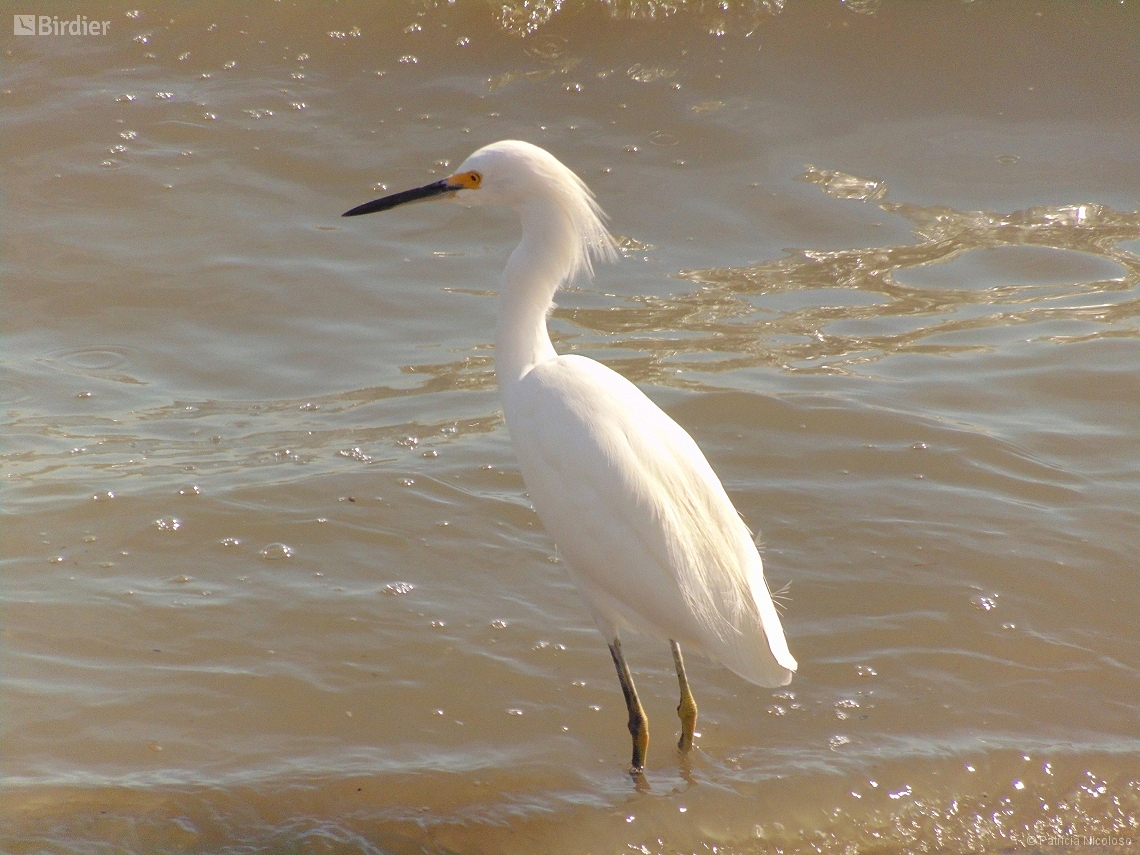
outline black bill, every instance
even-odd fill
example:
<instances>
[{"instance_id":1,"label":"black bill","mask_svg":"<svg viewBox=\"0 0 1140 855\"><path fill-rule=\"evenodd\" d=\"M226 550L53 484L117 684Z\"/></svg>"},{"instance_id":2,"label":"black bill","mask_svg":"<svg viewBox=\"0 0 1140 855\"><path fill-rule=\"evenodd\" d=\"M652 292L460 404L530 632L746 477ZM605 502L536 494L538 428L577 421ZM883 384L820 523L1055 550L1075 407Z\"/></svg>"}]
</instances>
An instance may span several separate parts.
<instances>
[{"instance_id":1,"label":"black bill","mask_svg":"<svg viewBox=\"0 0 1140 855\"><path fill-rule=\"evenodd\" d=\"M377 212L385 211L401 205L455 192L464 187L453 183L449 177L424 186L400 192L362 204L342 214L343 217L357 216Z\"/></svg>"}]
</instances>

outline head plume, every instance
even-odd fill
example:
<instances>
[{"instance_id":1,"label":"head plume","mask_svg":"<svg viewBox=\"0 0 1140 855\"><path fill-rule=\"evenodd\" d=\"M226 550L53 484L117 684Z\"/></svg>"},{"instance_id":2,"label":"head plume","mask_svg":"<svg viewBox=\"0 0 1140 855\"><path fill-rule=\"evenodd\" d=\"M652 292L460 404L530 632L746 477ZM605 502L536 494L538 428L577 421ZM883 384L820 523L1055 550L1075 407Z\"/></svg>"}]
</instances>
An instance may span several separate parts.
<instances>
[{"instance_id":1,"label":"head plume","mask_svg":"<svg viewBox=\"0 0 1140 855\"><path fill-rule=\"evenodd\" d=\"M480 174L482 180L479 191L461 194L462 200L486 204L503 204L517 209L522 216L524 228L541 228L550 216L562 220L560 231L569 238L568 244L559 248L558 259L563 281L567 281L580 274L593 275L593 260L610 261L617 259L616 245L605 224L605 216L588 187L577 175L548 152L527 142L506 140L485 146L471 155L460 168L460 172L472 171Z\"/></svg>"}]
</instances>

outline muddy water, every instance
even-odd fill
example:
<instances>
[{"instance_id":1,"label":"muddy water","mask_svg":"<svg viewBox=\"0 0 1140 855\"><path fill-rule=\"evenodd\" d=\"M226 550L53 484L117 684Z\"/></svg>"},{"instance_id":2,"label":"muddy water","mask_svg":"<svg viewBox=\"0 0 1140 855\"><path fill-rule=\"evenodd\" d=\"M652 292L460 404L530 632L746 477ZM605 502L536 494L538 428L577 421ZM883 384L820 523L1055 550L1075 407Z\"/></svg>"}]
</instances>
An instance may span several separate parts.
<instances>
[{"instance_id":1,"label":"muddy water","mask_svg":"<svg viewBox=\"0 0 1140 855\"><path fill-rule=\"evenodd\" d=\"M646 4L374 5L69 6L34 12L111 20L108 36L6 36L0 115L4 136L2 847L9 852L683 852L1139 849L1140 524L1140 14L1125 5L789 3L722 8ZM701 715L697 751L677 757L674 679L667 646L626 641L654 734L643 788L630 782L623 704L607 651L528 503L500 413L491 365L498 273L518 233L511 214L432 204L350 222L339 213L378 194L434 180L483 143L514 136L548 147L592 185L623 242L623 260L564 294L550 324L559 350L589 354L633 378L697 438L761 542L799 672L787 690L759 690L709 661L689 663Z\"/></svg>"}]
</instances>

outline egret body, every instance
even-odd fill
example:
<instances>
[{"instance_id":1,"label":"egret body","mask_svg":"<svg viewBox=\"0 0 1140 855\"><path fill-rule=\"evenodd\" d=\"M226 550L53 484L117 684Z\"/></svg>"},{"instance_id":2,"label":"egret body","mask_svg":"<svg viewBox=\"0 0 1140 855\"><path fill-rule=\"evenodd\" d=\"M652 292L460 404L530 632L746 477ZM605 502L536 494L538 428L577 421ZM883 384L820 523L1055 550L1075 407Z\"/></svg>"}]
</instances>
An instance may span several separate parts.
<instances>
[{"instance_id":1,"label":"egret body","mask_svg":"<svg viewBox=\"0 0 1140 855\"><path fill-rule=\"evenodd\" d=\"M787 684L798 666L789 651L763 572L757 548L720 482L693 439L631 382L600 363L578 355L557 355L545 326L557 289L580 274L592 274L592 261L616 259L616 249L591 192L573 172L540 147L517 141L502 141L477 150L449 178L361 205L343 216L356 216L432 197L454 198L465 203L505 205L519 212L523 235L503 274L495 348L495 367L505 418L533 506L563 555L568 572L590 608L610 648L628 708L634 773L642 769L648 744L648 723L621 648L620 634L625 628L670 641L680 686L681 750L691 749L697 710L684 669L681 647L714 658L747 681L770 688Z\"/></svg>"}]
</instances>

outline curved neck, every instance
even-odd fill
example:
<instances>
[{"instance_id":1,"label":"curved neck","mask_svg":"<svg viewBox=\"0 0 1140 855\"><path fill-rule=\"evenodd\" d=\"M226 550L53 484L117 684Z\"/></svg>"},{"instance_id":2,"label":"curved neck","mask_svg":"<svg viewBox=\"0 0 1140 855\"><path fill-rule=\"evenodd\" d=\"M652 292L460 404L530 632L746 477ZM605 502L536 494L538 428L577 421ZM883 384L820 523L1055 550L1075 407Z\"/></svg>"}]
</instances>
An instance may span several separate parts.
<instances>
[{"instance_id":1,"label":"curved neck","mask_svg":"<svg viewBox=\"0 0 1140 855\"><path fill-rule=\"evenodd\" d=\"M495 348L495 369L501 391L518 380L537 364L557 355L550 340L546 325L547 315L552 307L555 292L565 281L573 266L576 253L580 252L580 239L566 216L560 213L554 204L536 199L521 210L523 238L511 255L503 275Z\"/></svg>"}]
</instances>

